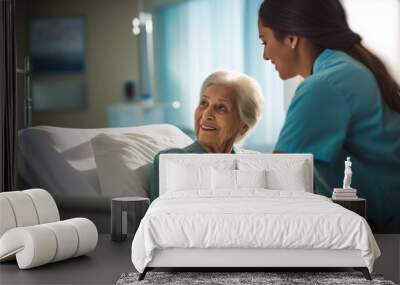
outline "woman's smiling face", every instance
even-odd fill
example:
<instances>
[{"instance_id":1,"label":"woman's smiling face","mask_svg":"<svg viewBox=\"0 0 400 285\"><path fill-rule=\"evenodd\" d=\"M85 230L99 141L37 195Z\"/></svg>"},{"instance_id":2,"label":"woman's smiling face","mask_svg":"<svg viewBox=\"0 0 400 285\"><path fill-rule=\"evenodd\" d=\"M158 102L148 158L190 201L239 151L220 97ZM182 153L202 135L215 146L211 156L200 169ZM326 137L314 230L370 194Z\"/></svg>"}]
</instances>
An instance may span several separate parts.
<instances>
[{"instance_id":1,"label":"woman's smiling face","mask_svg":"<svg viewBox=\"0 0 400 285\"><path fill-rule=\"evenodd\" d=\"M230 152L234 142L242 129L244 124L241 121L233 88L223 85L211 85L206 88L201 96L200 102L195 112L195 131L198 142L208 150L214 152Z\"/></svg>"},{"instance_id":2,"label":"woman's smiling face","mask_svg":"<svg viewBox=\"0 0 400 285\"><path fill-rule=\"evenodd\" d=\"M264 44L263 58L268 61L269 59L275 68L278 72L281 79L285 80L293 77L297 75L296 64L296 56L293 51L292 44L289 38L287 37L281 41L277 40L275 36L272 29L269 28L262 25L261 21L259 19L258 23L259 37L262 42L263 46Z\"/></svg>"}]
</instances>

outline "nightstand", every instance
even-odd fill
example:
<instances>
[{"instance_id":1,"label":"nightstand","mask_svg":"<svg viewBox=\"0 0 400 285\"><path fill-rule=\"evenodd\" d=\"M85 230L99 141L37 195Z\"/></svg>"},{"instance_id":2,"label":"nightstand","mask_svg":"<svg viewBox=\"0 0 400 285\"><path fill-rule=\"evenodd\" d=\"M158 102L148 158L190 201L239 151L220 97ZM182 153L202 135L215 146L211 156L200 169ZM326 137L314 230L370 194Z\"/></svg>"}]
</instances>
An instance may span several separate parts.
<instances>
[{"instance_id":1,"label":"nightstand","mask_svg":"<svg viewBox=\"0 0 400 285\"><path fill-rule=\"evenodd\" d=\"M139 226L141 220L144 216L149 206L150 202L149 198L139 197L121 197L117 198L113 198L111 201L111 236L113 241L122 241L126 240L129 234L135 234Z\"/></svg>"},{"instance_id":2,"label":"nightstand","mask_svg":"<svg viewBox=\"0 0 400 285\"><path fill-rule=\"evenodd\" d=\"M356 213L364 218L366 218L366 199L361 198L356 198L358 199L349 199L347 200L343 199L337 200L339 199L332 199L333 202L338 204L345 208L350 210Z\"/></svg>"}]
</instances>

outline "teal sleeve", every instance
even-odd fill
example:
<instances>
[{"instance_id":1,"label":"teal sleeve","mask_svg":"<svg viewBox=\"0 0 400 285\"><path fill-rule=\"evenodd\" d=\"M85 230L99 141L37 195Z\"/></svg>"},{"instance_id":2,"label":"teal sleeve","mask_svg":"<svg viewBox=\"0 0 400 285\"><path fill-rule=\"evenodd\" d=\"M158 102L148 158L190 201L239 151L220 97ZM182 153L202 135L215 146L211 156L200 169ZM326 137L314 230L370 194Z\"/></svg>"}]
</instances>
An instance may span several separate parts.
<instances>
[{"instance_id":1,"label":"teal sleeve","mask_svg":"<svg viewBox=\"0 0 400 285\"><path fill-rule=\"evenodd\" d=\"M344 94L323 79L319 78L312 78L303 82L298 88L293 99L288 111L285 122L278 139L275 150L280 152L295 153L312 153L315 160L329 162L337 157L344 144L350 120L350 111Z\"/></svg>"},{"instance_id":2,"label":"teal sleeve","mask_svg":"<svg viewBox=\"0 0 400 285\"><path fill-rule=\"evenodd\" d=\"M335 161L340 154L346 139L351 116L345 95L329 83L319 78L312 78L314 79L304 81L297 90L288 111L285 122L278 139L275 150L279 152L294 153L311 153L314 157L314 192L329 197L332 193L332 188L322 174L321 169L324 165L329 165Z\"/></svg>"}]
</instances>

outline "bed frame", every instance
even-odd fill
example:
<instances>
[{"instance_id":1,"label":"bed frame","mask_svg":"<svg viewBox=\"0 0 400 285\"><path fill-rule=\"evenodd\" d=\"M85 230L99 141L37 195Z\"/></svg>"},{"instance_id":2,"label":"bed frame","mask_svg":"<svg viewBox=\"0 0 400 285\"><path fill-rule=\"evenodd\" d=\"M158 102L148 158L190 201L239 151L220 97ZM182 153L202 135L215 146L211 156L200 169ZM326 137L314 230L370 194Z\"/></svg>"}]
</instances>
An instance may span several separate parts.
<instances>
[{"instance_id":1,"label":"bed frame","mask_svg":"<svg viewBox=\"0 0 400 285\"><path fill-rule=\"evenodd\" d=\"M148 264L143 273L139 274L139 280L143 280L148 271L158 268L183 268L187 269L200 268L209 269L228 268L237 271L249 271L254 268L258 269L285 268L340 268L349 267L362 272L367 281L372 279L359 250L340 250L318 249L265 249L233 248L210 248L206 249L190 248L169 248L155 251L152 261ZM168 162L175 159L183 159L198 160L197 163L202 162L206 158L208 164L212 164L213 160L224 159L247 158L255 154L238 154L234 155L214 154L203 155L183 154L165 154L160 156L160 177L159 181L160 185L160 195L166 191L163 186L167 178L167 174ZM306 192L313 192L313 156L310 154L256 154L263 159L304 160L307 165L307 171L306 175L309 182L309 186Z\"/></svg>"},{"instance_id":2,"label":"bed frame","mask_svg":"<svg viewBox=\"0 0 400 285\"><path fill-rule=\"evenodd\" d=\"M147 272L157 268L204 268L208 269L227 268L233 269L236 271L244 271L257 269L286 268L338 268L349 267L362 272L367 281L372 279L359 250L337 250L315 249L240 249L236 248L218 249L213 248L209 249L177 248L170 249L156 250L152 260L145 269L139 276L139 280L143 280Z\"/></svg>"}]
</instances>

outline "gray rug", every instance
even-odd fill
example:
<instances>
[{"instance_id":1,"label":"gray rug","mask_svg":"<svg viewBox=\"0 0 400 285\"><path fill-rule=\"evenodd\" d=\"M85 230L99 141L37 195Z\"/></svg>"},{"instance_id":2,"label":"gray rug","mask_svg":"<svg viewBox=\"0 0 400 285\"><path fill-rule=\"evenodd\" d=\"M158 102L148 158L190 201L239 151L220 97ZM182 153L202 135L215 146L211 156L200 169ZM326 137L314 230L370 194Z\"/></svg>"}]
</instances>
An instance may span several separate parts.
<instances>
[{"instance_id":1,"label":"gray rug","mask_svg":"<svg viewBox=\"0 0 400 285\"><path fill-rule=\"evenodd\" d=\"M329 284L327 285L366 284L395 285L393 281L384 280L382 276L378 275L372 275L373 281L366 280L361 272L153 272L149 271L144 280L138 281L139 273L132 273L122 274L115 285L154 284L160 285L167 284L175 285L198 284L211 284L215 285L220 284L224 285L243 284L281 284L285 285L300 284Z\"/></svg>"}]
</instances>

